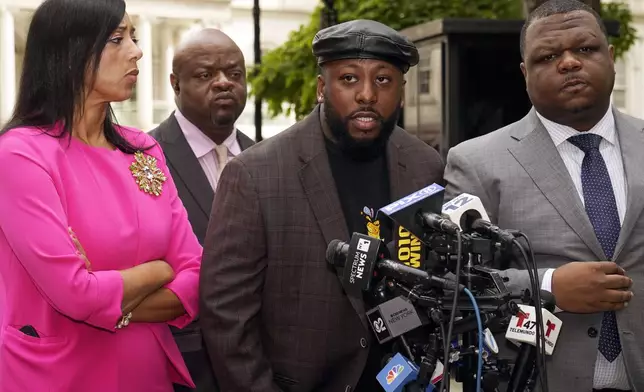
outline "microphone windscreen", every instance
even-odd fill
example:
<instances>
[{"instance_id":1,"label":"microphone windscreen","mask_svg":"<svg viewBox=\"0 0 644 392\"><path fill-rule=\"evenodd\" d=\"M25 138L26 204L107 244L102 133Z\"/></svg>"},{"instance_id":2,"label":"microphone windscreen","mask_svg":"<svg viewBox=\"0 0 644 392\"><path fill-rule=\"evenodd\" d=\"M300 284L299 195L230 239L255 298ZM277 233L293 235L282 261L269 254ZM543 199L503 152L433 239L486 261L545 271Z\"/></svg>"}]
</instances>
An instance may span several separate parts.
<instances>
[{"instance_id":1,"label":"microphone windscreen","mask_svg":"<svg viewBox=\"0 0 644 392\"><path fill-rule=\"evenodd\" d=\"M554 312L555 311L556 303L556 299L554 295L550 292L546 290L540 290L540 294L542 305L542 307L550 311L550 312Z\"/></svg>"},{"instance_id":2,"label":"microphone windscreen","mask_svg":"<svg viewBox=\"0 0 644 392\"><path fill-rule=\"evenodd\" d=\"M342 241L337 239L334 239L328 244L326 252L326 260L329 264L334 265L336 265L336 260L341 255L339 255L341 247Z\"/></svg>"}]
</instances>

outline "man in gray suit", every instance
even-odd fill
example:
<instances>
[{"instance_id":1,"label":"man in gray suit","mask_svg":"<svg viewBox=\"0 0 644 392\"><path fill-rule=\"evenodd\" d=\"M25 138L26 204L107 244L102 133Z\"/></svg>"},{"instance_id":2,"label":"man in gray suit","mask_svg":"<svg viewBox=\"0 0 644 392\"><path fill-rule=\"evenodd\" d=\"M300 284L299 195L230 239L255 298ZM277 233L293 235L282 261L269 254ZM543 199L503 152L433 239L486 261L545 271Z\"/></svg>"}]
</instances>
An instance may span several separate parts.
<instances>
[{"instance_id":1,"label":"man in gray suit","mask_svg":"<svg viewBox=\"0 0 644 392\"><path fill-rule=\"evenodd\" d=\"M334 239L348 241L352 232L360 232L390 241L394 230L376 214L378 208L442 179L443 165L437 151L396 126L404 91L404 73L418 62L418 51L410 41L392 29L375 21L357 20L330 27L318 33L313 41L313 50L322 69L318 81L318 106L307 117L290 128L242 153L225 168L216 197L204 249L200 285L200 314L204 336L222 392L349 392L371 392L380 389L375 378L382 365L381 347L373 336L364 312L373 305L345 295L335 269L325 261L326 246Z\"/></svg>"},{"instance_id":2,"label":"man in gray suit","mask_svg":"<svg viewBox=\"0 0 644 392\"><path fill-rule=\"evenodd\" d=\"M214 196L221 171L232 158L255 143L235 127L235 122L244 109L247 97L246 82L246 69L242 52L226 34L217 29L204 29L188 36L178 47L173 62L173 72L169 78L174 90L177 109L162 123L150 133L160 144L165 154L170 172L177 187L179 196L187 211L190 222L199 242L203 244ZM200 330L196 321L183 330L173 329L173 333L196 386L196 391L211 392L216 390L208 357L203 345ZM183 386L175 386L175 392L192 390Z\"/></svg>"},{"instance_id":3,"label":"man in gray suit","mask_svg":"<svg viewBox=\"0 0 644 392\"><path fill-rule=\"evenodd\" d=\"M605 29L600 18L592 9L574 0L551 0L534 11L527 20L522 33L521 46L523 61L521 65L533 109L520 121L481 137L467 141L451 149L448 155L445 175L448 199L464 191L479 196L493 222L504 228L522 230L532 240L542 288L553 292L561 312L557 314L563 323L557 346L547 368L550 391L632 390L644 392L644 334L644 320L641 300L644 295L644 221L640 218L644 204L644 146L643 121L624 115L610 105L614 80L613 48L608 43ZM516 268L502 272L509 278L509 289L516 291L529 288L527 271Z\"/></svg>"}]
</instances>

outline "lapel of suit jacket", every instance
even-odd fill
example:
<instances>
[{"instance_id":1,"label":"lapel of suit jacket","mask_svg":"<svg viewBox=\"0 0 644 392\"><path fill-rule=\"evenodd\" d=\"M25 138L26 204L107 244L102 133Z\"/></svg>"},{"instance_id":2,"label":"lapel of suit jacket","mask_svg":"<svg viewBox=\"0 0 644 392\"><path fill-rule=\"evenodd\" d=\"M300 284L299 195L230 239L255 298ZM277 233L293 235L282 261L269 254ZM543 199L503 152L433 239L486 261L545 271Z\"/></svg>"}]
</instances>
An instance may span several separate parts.
<instances>
[{"instance_id":1,"label":"lapel of suit jacket","mask_svg":"<svg viewBox=\"0 0 644 392\"><path fill-rule=\"evenodd\" d=\"M548 132L536 115L534 107L530 112L514 129L511 135L518 143L513 147L509 148L509 151L529 175L540 190L562 217L596 256L601 260L607 260L603 250L594 232L593 226L588 218L581 200L567 169Z\"/></svg>"},{"instance_id":2,"label":"lapel of suit jacket","mask_svg":"<svg viewBox=\"0 0 644 392\"><path fill-rule=\"evenodd\" d=\"M247 149L256 143L253 140L238 129L236 131L236 138L242 152L243 151Z\"/></svg>"},{"instance_id":3,"label":"lapel of suit jacket","mask_svg":"<svg viewBox=\"0 0 644 392\"><path fill-rule=\"evenodd\" d=\"M637 126L625 116L618 111L614 109L614 115L616 126L622 157L627 187L627 204L625 216L620 235L614 254L614 260L617 260L636 223L639 218L644 207L644 176L642 176L642 169L644 166L644 155L642 152L644 148L644 133L641 125Z\"/></svg>"},{"instance_id":4,"label":"lapel of suit jacket","mask_svg":"<svg viewBox=\"0 0 644 392\"><path fill-rule=\"evenodd\" d=\"M168 160L172 165L178 175L186 185L187 188L195 199L208 219L214 198L214 193L206 176L201 166L192 149L188 143L173 113L159 126L167 128L165 142L171 145L164 150Z\"/></svg>"},{"instance_id":5,"label":"lapel of suit jacket","mask_svg":"<svg viewBox=\"0 0 644 392\"><path fill-rule=\"evenodd\" d=\"M301 122L299 140L300 140L299 157L303 164L299 174L303 188L325 240L327 244L336 239L348 242L350 237L335 182L331 170L325 145L323 133L321 128L320 107L319 105L310 115ZM362 323L368 329L369 325L366 319L364 304L362 298L355 298L351 296L347 296L353 307L359 316Z\"/></svg>"}]
</instances>

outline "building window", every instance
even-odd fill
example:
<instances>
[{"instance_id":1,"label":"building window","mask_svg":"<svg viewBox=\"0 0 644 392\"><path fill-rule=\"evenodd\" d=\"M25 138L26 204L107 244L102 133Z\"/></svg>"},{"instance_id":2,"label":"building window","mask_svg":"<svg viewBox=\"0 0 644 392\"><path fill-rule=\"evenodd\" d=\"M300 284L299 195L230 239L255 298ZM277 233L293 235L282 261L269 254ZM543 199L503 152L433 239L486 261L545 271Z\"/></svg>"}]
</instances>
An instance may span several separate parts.
<instances>
[{"instance_id":1,"label":"building window","mask_svg":"<svg viewBox=\"0 0 644 392\"><path fill-rule=\"evenodd\" d=\"M620 59L615 62L615 69L616 71L614 89L613 87L612 101L614 106L618 109L622 111L626 111L626 88L627 84L626 77L626 64L624 59Z\"/></svg>"},{"instance_id":2,"label":"building window","mask_svg":"<svg viewBox=\"0 0 644 392\"><path fill-rule=\"evenodd\" d=\"M429 70L423 70L419 72L419 93L422 94L430 94L430 89L431 71Z\"/></svg>"},{"instance_id":3,"label":"building window","mask_svg":"<svg viewBox=\"0 0 644 392\"><path fill-rule=\"evenodd\" d=\"M430 89L431 81L431 58L432 57L428 56L420 59L417 69L418 69L417 78L418 76L417 83L419 95L429 95L431 88Z\"/></svg>"}]
</instances>

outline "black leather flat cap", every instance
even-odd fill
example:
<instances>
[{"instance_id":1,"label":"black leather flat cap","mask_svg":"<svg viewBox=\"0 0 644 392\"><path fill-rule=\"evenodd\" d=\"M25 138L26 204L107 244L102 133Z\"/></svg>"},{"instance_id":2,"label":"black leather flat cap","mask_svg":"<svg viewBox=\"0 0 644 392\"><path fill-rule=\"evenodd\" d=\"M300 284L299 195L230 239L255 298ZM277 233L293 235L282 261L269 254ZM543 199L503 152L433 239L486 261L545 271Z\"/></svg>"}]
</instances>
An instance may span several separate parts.
<instances>
[{"instance_id":1,"label":"black leather flat cap","mask_svg":"<svg viewBox=\"0 0 644 392\"><path fill-rule=\"evenodd\" d=\"M398 67L405 73L413 66L417 65L419 61L418 51L415 45L406 37L382 23L371 20L353 20L325 28L315 35L312 46L313 54L317 57L319 66L330 61L349 59L375 59L389 62Z\"/></svg>"}]
</instances>

